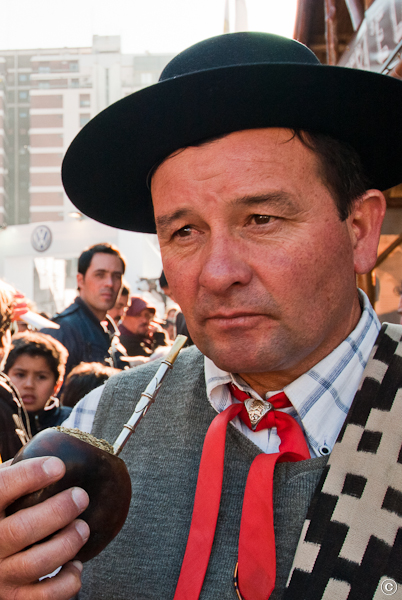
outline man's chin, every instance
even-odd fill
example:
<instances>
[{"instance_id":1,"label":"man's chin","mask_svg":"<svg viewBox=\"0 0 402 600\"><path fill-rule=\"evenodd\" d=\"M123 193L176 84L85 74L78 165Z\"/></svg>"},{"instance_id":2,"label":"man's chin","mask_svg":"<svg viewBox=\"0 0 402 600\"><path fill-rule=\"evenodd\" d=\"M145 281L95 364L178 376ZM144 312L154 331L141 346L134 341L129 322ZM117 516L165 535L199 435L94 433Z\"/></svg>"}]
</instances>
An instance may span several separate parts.
<instances>
[{"instance_id":1,"label":"man's chin","mask_svg":"<svg viewBox=\"0 0 402 600\"><path fill-rule=\"evenodd\" d=\"M221 346L218 348L209 344L201 347L195 342L197 346L205 356L206 356L221 370L233 373L251 373L264 372L268 370L272 364L269 350L258 352L244 344L239 344L234 348L229 346L226 348Z\"/></svg>"}]
</instances>

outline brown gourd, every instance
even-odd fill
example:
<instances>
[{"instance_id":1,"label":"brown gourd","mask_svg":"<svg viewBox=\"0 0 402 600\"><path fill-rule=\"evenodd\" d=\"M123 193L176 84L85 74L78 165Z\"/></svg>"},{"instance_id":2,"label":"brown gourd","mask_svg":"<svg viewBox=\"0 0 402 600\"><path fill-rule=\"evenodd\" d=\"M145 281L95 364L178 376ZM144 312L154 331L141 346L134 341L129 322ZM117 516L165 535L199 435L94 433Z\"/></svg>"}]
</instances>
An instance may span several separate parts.
<instances>
[{"instance_id":1,"label":"brown gourd","mask_svg":"<svg viewBox=\"0 0 402 600\"><path fill-rule=\"evenodd\" d=\"M106 546L120 531L127 517L131 498L131 483L129 474L124 461L114 454L112 446L103 440L99 440L80 431L61 428L49 428L37 434L15 456L13 464L25 459L43 456L56 456L65 463L66 472L62 479L44 488L19 498L7 508L6 514L10 515L21 509L31 507L64 490L74 486L82 487L88 494L90 499L89 507L79 516L90 526L90 537L75 557L83 562L89 560L101 552Z\"/></svg>"}]
</instances>

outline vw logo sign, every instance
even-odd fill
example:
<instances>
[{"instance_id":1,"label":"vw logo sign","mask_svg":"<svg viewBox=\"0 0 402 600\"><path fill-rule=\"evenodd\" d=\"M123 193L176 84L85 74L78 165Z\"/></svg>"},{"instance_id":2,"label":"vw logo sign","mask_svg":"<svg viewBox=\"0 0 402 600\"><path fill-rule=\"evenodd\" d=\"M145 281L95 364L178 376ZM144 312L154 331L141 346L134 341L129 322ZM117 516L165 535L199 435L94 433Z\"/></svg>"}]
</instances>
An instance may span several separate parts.
<instances>
[{"instance_id":1,"label":"vw logo sign","mask_svg":"<svg viewBox=\"0 0 402 600\"><path fill-rule=\"evenodd\" d=\"M50 246L52 241L52 235L51 231L49 227L45 225L39 225L33 230L31 238L31 242L34 249L39 252L43 252L47 250Z\"/></svg>"}]
</instances>

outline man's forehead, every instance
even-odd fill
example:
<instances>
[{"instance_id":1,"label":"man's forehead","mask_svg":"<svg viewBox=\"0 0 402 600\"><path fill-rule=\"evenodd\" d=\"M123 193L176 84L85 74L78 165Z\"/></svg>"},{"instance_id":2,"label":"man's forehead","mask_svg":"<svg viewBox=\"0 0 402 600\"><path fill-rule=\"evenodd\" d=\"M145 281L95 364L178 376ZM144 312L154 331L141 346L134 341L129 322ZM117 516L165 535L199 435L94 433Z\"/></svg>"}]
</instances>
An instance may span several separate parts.
<instances>
[{"instance_id":1,"label":"man's forehead","mask_svg":"<svg viewBox=\"0 0 402 600\"><path fill-rule=\"evenodd\" d=\"M109 266L113 265L113 271L119 271L123 272L121 259L115 254L100 252L98 252L93 255L89 266L96 270L110 270Z\"/></svg>"},{"instance_id":2,"label":"man's forehead","mask_svg":"<svg viewBox=\"0 0 402 600\"><path fill-rule=\"evenodd\" d=\"M285 128L262 128L235 132L216 138L212 138L194 146L189 146L173 153L158 166L153 175L151 189L157 227L161 224L158 219L167 211L163 200L166 194L179 189L189 192L189 187L195 185L195 190L199 184L207 188L209 182L213 187L220 177L225 181L226 174L230 174L229 189L240 198L249 197L250 186L259 180L261 189L255 188L251 196L261 196L273 186L277 185L277 191L285 190L288 181L292 179L295 171L309 170L310 177L315 175L322 182L319 157L313 149L303 141L302 134ZM191 194L189 193L188 199L191 206ZM224 184L227 189L227 180ZM178 213L175 217L181 217Z\"/></svg>"},{"instance_id":3,"label":"man's forehead","mask_svg":"<svg viewBox=\"0 0 402 600\"><path fill-rule=\"evenodd\" d=\"M291 141L295 136L295 131L288 128L274 127L276 128L261 128L235 131L230 133L226 133L221 135L207 138L185 147L179 148L160 161L154 166L149 175L149 182L152 182L152 178L160 167L175 158L186 152L191 151L196 152L197 149L207 147L215 144L225 139L229 148L234 145L234 141L243 138L245 146L249 143L251 144L258 138L269 137L273 139L278 139L285 138L286 141Z\"/></svg>"}]
</instances>

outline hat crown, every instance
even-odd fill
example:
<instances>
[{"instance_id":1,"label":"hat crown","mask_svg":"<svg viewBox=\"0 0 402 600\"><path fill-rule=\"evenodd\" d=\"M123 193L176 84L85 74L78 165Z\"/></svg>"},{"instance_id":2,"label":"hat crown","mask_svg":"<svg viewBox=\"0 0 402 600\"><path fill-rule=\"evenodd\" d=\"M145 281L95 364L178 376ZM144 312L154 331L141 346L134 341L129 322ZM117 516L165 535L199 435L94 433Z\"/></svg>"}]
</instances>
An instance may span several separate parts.
<instances>
[{"instance_id":1,"label":"hat crown","mask_svg":"<svg viewBox=\"0 0 402 600\"><path fill-rule=\"evenodd\" d=\"M263 64L297 63L302 64L321 64L313 52L308 48L297 41L272 34L255 32L240 32L213 37L200 42L180 53L170 61L161 74L159 82L180 76L207 70L232 66Z\"/></svg>"},{"instance_id":2,"label":"hat crown","mask_svg":"<svg viewBox=\"0 0 402 600\"><path fill-rule=\"evenodd\" d=\"M130 300L130 305L126 312L126 316L137 316L143 311L141 310L147 309L151 311L151 312L155 312L155 307L150 305L142 298L138 296L132 296Z\"/></svg>"}]
</instances>

